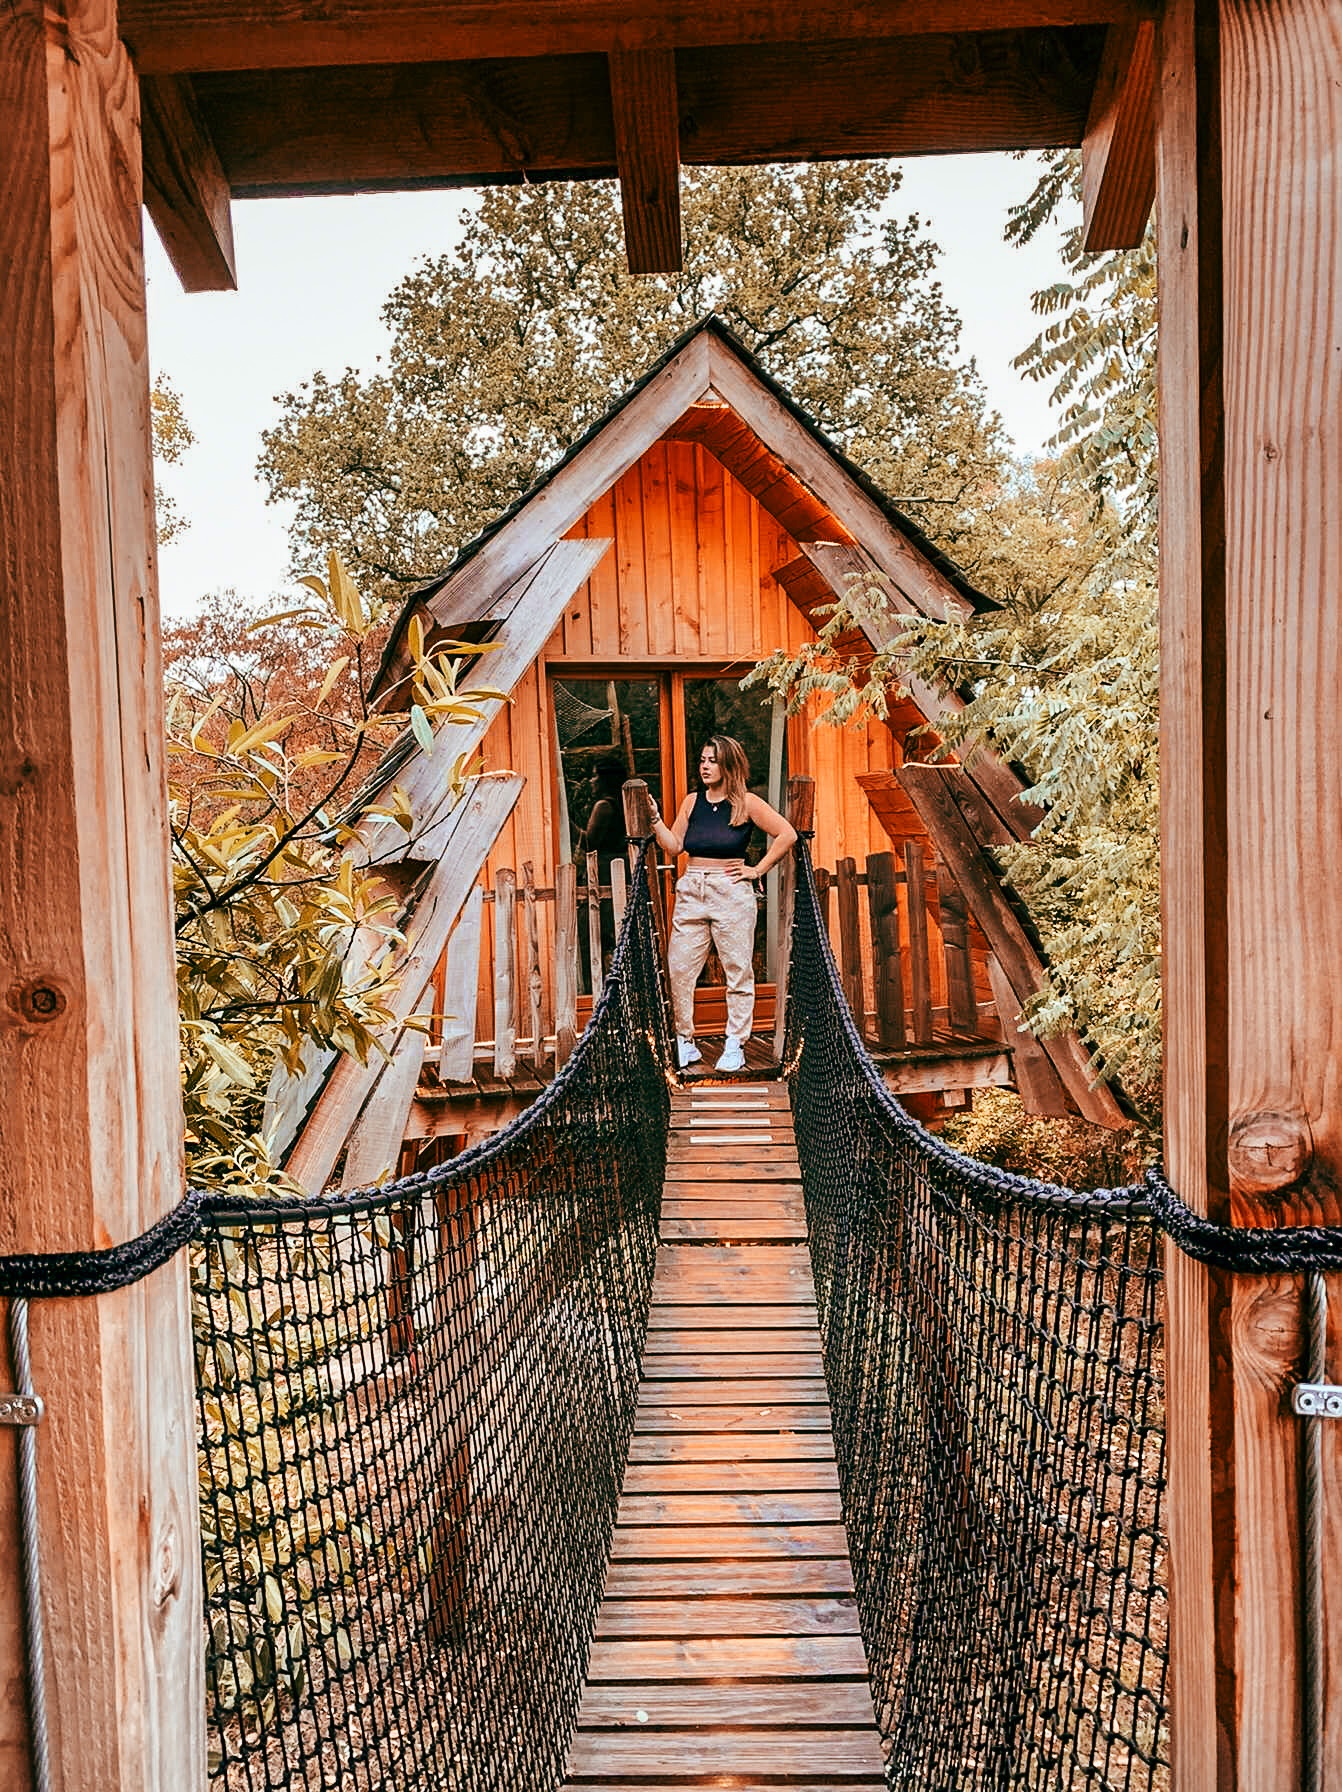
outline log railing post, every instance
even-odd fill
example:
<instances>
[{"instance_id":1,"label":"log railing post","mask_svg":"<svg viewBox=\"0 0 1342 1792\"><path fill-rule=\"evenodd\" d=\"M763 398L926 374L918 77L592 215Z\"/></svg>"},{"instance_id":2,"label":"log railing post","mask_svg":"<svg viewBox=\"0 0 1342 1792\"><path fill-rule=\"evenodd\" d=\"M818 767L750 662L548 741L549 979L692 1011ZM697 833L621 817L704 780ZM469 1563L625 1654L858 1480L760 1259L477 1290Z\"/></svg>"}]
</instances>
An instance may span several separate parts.
<instances>
[{"instance_id":1,"label":"log railing post","mask_svg":"<svg viewBox=\"0 0 1342 1792\"><path fill-rule=\"evenodd\" d=\"M856 860L845 856L836 862L836 878L840 940L840 965L843 988L859 1034L865 1033L865 1000Z\"/></svg>"},{"instance_id":2,"label":"log railing post","mask_svg":"<svg viewBox=\"0 0 1342 1792\"><path fill-rule=\"evenodd\" d=\"M779 881L776 998L775 1055L781 1062L785 1048L787 995L790 967L796 888L795 854L789 853L778 867ZM800 836L810 836L814 825L815 789L814 780L807 775L789 778L787 789L786 816Z\"/></svg>"},{"instance_id":3,"label":"log railing post","mask_svg":"<svg viewBox=\"0 0 1342 1792\"><path fill-rule=\"evenodd\" d=\"M0 213L0 874L0 1252L91 1250L137 1236L183 1195L182 1127L166 799L141 212L141 155L137 85L110 0L13 0L0 19L0 134L6 194ZM193 1357L186 1253L145 1280L110 1296L32 1303L33 1379L47 1406L37 1443L52 1782L64 1792L189 1792L205 1783L204 1694ZM0 1433L0 1780L14 1792L31 1785L12 1429Z\"/></svg>"},{"instance_id":4,"label":"log railing post","mask_svg":"<svg viewBox=\"0 0 1342 1792\"><path fill-rule=\"evenodd\" d=\"M623 784L623 802L626 833L630 840L646 838L651 835L653 827L653 810L651 796L646 782L641 779L630 779ZM667 935L658 867L658 853L655 843L650 852L648 864L650 892L655 920L659 934L664 942ZM631 845L629 852L631 871L637 864L637 850Z\"/></svg>"},{"instance_id":5,"label":"log railing post","mask_svg":"<svg viewBox=\"0 0 1342 1792\"><path fill-rule=\"evenodd\" d=\"M1158 173L1161 429L1161 778L1166 1164L1182 1198L1220 1221L1276 1225L1342 1221L1342 984L1331 970L1342 955L1342 880L1336 873L1342 794L1342 659L1336 537L1342 487L1342 47L1333 0L1263 6L1254 0L1169 0L1159 19ZM1175 1792L1288 1792L1332 1783L1342 1744L1342 1425L1324 1426L1325 1545L1321 1760L1311 1778L1304 1756L1312 1700L1303 1678L1298 1465L1301 1441L1287 1393L1305 1358L1301 1278L1229 1278L1167 1249L1167 1384L1173 1755ZM1336 1337L1330 1374L1342 1380Z\"/></svg>"},{"instance_id":6,"label":"log railing post","mask_svg":"<svg viewBox=\"0 0 1342 1792\"><path fill-rule=\"evenodd\" d=\"M510 868L500 868L494 876L494 1075L504 1080L515 1073L517 1020L516 873Z\"/></svg>"},{"instance_id":7,"label":"log railing post","mask_svg":"<svg viewBox=\"0 0 1342 1792\"><path fill-rule=\"evenodd\" d=\"M867 857L868 898L872 944L877 1042L881 1050L903 1050L905 1043L905 1026L903 972L900 948L895 860L891 852L878 852Z\"/></svg>"},{"instance_id":8,"label":"log railing post","mask_svg":"<svg viewBox=\"0 0 1342 1792\"><path fill-rule=\"evenodd\" d=\"M579 967L576 867L569 861L556 866L555 897L556 921L554 974L555 980L556 1070L562 1067L573 1051L577 1038L576 1022Z\"/></svg>"}]
</instances>

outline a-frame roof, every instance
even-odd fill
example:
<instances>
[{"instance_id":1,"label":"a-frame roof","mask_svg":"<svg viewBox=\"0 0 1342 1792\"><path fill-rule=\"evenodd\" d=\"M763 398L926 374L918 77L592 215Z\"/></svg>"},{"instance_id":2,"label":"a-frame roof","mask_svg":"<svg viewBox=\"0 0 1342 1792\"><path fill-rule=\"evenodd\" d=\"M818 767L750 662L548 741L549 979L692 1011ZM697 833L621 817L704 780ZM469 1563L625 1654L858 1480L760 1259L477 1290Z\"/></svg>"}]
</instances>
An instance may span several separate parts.
<instances>
[{"instance_id":1,"label":"a-frame roof","mask_svg":"<svg viewBox=\"0 0 1342 1792\"><path fill-rule=\"evenodd\" d=\"M460 629L484 619L495 596L556 540L660 437L672 436L702 441L771 509L762 483L750 477L745 461L810 495L816 506L816 529L798 528L795 516L784 522L795 536L859 542L907 607L928 614L979 612L996 606L843 451L767 371L719 316L709 315L691 327L519 497L458 553L445 570L410 594L388 643L375 688L383 690L407 669L402 645L411 615L422 614L428 627Z\"/></svg>"}]
</instances>

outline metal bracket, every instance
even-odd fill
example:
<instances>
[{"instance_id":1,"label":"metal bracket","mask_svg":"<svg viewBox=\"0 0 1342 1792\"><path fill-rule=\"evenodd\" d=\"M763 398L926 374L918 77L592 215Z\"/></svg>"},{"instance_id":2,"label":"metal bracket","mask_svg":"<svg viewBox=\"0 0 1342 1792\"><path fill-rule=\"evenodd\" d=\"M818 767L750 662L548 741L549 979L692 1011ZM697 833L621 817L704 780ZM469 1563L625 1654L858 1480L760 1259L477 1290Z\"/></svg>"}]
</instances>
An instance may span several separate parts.
<instances>
[{"instance_id":1,"label":"metal bracket","mask_svg":"<svg viewBox=\"0 0 1342 1792\"><path fill-rule=\"evenodd\" d=\"M1298 1416L1314 1418L1342 1419L1342 1386L1323 1382L1303 1382L1292 1387L1292 1411Z\"/></svg>"},{"instance_id":2,"label":"metal bracket","mask_svg":"<svg viewBox=\"0 0 1342 1792\"><path fill-rule=\"evenodd\" d=\"M40 1423L44 1416L44 1405L40 1396L20 1394L0 1394L0 1425L23 1427L34 1426Z\"/></svg>"}]
</instances>

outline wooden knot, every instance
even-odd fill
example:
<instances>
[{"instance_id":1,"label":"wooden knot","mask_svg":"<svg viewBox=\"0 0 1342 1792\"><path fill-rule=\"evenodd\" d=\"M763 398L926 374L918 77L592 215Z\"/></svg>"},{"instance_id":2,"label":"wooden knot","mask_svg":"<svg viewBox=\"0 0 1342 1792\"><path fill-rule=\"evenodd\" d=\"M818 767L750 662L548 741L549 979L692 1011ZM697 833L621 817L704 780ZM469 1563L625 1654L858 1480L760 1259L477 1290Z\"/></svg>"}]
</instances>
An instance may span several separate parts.
<instances>
[{"instance_id":1,"label":"wooden knot","mask_svg":"<svg viewBox=\"0 0 1342 1792\"><path fill-rule=\"evenodd\" d=\"M1312 1138L1308 1122L1303 1115L1290 1115L1273 1112L1256 1112L1242 1116L1231 1124L1228 1157L1232 1186L1237 1192L1260 1195L1280 1192L1298 1183L1306 1174L1313 1157Z\"/></svg>"},{"instance_id":2,"label":"wooden knot","mask_svg":"<svg viewBox=\"0 0 1342 1792\"><path fill-rule=\"evenodd\" d=\"M66 1009L67 999L63 991L52 980L41 978L12 986L8 998L10 1007L27 1022L38 1024L56 1020Z\"/></svg>"}]
</instances>

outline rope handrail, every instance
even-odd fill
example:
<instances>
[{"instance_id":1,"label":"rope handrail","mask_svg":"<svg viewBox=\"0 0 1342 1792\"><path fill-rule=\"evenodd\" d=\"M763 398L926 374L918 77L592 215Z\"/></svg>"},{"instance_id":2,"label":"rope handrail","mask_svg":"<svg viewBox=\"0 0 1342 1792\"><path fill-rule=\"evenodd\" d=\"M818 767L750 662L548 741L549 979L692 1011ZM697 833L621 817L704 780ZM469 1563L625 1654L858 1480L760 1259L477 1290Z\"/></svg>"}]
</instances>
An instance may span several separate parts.
<instances>
[{"instance_id":1,"label":"rope handrail","mask_svg":"<svg viewBox=\"0 0 1342 1792\"><path fill-rule=\"evenodd\" d=\"M1168 1776L1165 1546L1160 1514L1164 1483L1162 1280L1158 1228L1143 1186L1083 1193L1000 1172L953 1151L907 1115L885 1086L848 1013L805 854L799 861L788 1001L786 1053L846 1529L877 1720L886 1742L890 1788L987 1792L1024 1784L1156 1792Z\"/></svg>"}]
</instances>

